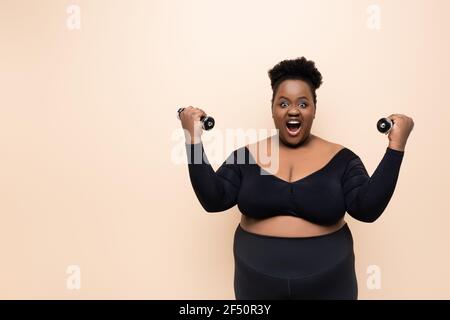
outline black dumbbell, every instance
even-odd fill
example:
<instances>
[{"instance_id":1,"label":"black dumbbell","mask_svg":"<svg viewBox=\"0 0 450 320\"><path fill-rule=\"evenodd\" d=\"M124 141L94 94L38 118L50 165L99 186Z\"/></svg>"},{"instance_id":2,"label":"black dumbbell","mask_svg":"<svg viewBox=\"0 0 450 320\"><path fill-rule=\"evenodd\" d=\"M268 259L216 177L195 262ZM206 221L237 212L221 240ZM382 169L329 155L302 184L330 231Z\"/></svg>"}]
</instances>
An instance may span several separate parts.
<instances>
[{"instance_id":1,"label":"black dumbbell","mask_svg":"<svg viewBox=\"0 0 450 320\"><path fill-rule=\"evenodd\" d=\"M389 118L381 118L377 123L377 130L382 133L386 134L390 133L389 132L392 128L394 124L394 121Z\"/></svg>"},{"instance_id":2,"label":"black dumbbell","mask_svg":"<svg viewBox=\"0 0 450 320\"><path fill-rule=\"evenodd\" d=\"M213 128L215 124L215 119L209 116L203 116L199 119L202 123L202 128L205 130L209 130ZM180 113L186 108L179 108L177 111L177 118L180 119Z\"/></svg>"}]
</instances>

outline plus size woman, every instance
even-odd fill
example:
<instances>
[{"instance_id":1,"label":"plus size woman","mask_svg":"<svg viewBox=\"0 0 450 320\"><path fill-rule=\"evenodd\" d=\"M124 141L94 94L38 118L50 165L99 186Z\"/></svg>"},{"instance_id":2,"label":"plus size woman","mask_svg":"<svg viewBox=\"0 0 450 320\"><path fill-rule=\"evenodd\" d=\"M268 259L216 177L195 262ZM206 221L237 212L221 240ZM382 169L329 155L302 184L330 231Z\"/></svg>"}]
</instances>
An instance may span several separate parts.
<instances>
[{"instance_id":1,"label":"plus size woman","mask_svg":"<svg viewBox=\"0 0 450 320\"><path fill-rule=\"evenodd\" d=\"M272 89L271 113L277 133L264 140L235 149L215 172L211 166L205 153L201 139L202 132L200 118L206 114L202 109L189 106L179 115L186 134L186 147L190 180L195 194L203 208L208 212L221 212L237 205L242 215L234 235L233 252L235 264L234 279L234 290L236 299L357 299L358 292L352 234L344 218L345 213L360 221L373 222L383 213L393 194L398 177L406 143L414 124L410 117L400 114L393 114L388 117L395 123L388 135L389 143L374 173L370 176L358 155L351 150L339 144L325 140L311 133L317 105L316 91L322 83L322 77L314 62L301 57L293 60L283 60L268 71ZM277 153L277 165L274 171L258 155L270 156Z\"/></svg>"}]
</instances>

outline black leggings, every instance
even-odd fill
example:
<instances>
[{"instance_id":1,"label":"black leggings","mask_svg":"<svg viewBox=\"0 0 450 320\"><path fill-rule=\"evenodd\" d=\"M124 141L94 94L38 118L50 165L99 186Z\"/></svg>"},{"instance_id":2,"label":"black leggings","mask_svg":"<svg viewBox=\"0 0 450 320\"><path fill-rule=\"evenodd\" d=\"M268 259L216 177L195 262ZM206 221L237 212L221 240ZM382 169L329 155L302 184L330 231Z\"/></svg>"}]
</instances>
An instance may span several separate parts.
<instances>
[{"instance_id":1,"label":"black leggings","mask_svg":"<svg viewBox=\"0 0 450 320\"><path fill-rule=\"evenodd\" d=\"M238 224L234 237L233 251L235 260L234 289L236 299L337 299L356 300L358 295L357 279L355 272L355 257L353 249L353 238L347 223L337 231L323 235L308 237L284 237L261 235L246 231Z\"/></svg>"}]
</instances>

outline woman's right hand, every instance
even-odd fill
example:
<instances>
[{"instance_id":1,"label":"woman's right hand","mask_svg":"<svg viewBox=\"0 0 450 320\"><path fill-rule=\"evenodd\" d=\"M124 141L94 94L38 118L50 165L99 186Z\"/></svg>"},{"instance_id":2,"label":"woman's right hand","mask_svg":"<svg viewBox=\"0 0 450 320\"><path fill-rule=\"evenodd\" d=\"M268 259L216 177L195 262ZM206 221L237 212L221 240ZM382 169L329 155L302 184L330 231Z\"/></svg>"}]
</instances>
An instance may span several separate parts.
<instances>
[{"instance_id":1,"label":"woman's right hand","mask_svg":"<svg viewBox=\"0 0 450 320\"><path fill-rule=\"evenodd\" d=\"M186 141L186 143L196 143L200 142L201 136L203 132L202 126L202 122L200 121L201 117L207 115L202 109L189 106L182 111L179 116L180 118L182 127L184 130Z\"/></svg>"}]
</instances>

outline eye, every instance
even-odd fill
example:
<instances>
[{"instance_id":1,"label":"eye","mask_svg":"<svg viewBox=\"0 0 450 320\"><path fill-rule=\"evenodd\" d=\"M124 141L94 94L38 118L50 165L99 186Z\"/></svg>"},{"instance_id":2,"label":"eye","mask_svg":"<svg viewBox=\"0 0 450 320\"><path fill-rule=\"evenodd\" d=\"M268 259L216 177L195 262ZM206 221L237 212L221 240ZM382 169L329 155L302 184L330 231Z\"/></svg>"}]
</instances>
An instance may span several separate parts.
<instances>
[{"instance_id":1,"label":"eye","mask_svg":"<svg viewBox=\"0 0 450 320\"><path fill-rule=\"evenodd\" d=\"M301 103L300 104L300 105L304 105L303 109L304 108L306 108L307 104L308 103L303 102ZM288 103L284 101L280 103L280 107L281 105L283 108L283 104Z\"/></svg>"}]
</instances>

